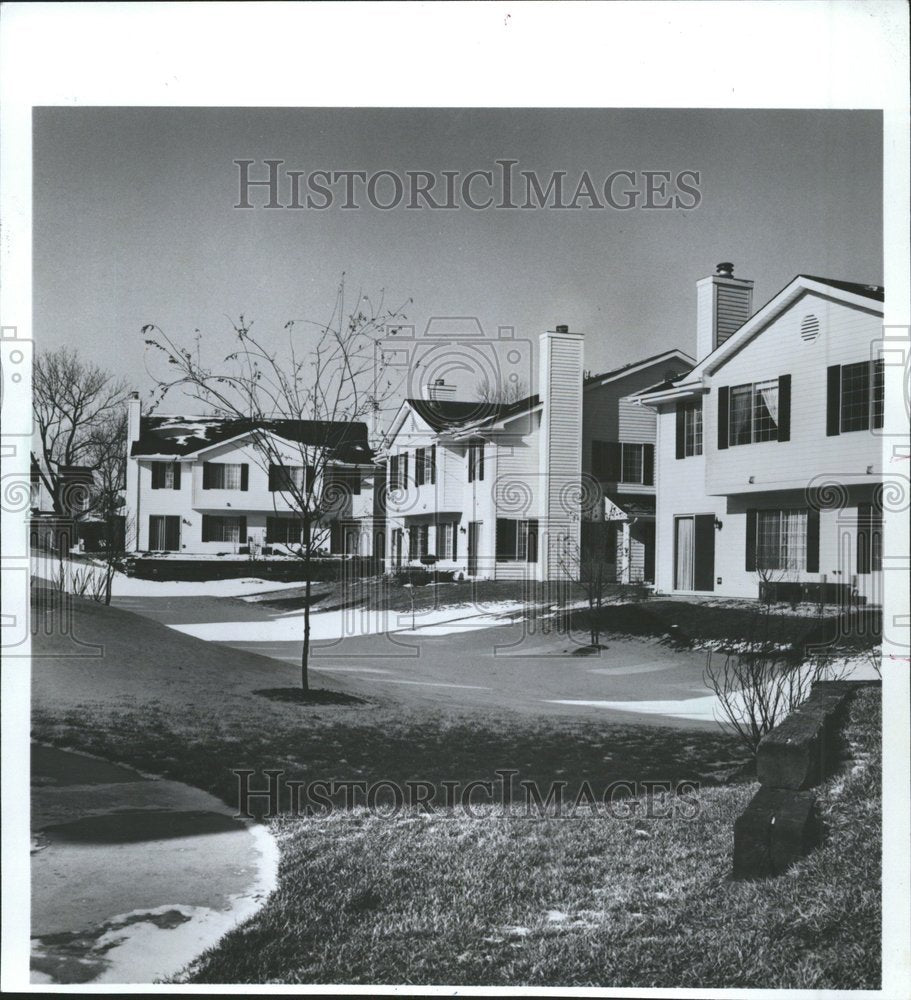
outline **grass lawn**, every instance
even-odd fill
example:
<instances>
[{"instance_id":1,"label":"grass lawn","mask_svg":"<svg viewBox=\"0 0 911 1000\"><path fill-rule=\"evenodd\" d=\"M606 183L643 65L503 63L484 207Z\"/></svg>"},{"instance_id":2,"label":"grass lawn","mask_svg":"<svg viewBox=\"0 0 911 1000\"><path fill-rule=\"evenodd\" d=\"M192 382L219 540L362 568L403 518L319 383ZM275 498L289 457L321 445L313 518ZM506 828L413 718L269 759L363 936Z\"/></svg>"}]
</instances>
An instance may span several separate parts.
<instances>
[{"instance_id":1,"label":"grass lawn","mask_svg":"<svg viewBox=\"0 0 911 1000\"><path fill-rule=\"evenodd\" d=\"M857 696L850 714L848 734L853 744L853 765L821 789L827 844L777 879L758 882L730 881L733 822L756 788L752 784L702 790L694 799L699 813L691 818L506 818L495 812L477 819L447 814L384 819L365 811L285 822L278 827L283 853L280 887L263 910L196 961L186 977L191 982L372 983L659 987L878 988L880 981L880 693L872 689Z\"/></svg>"},{"instance_id":2,"label":"grass lawn","mask_svg":"<svg viewBox=\"0 0 911 1000\"><path fill-rule=\"evenodd\" d=\"M505 818L495 810L477 819L445 811L386 819L363 810L304 818L287 816L273 822L283 850L279 889L259 913L200 959L188 975L195 982L319 982L663 986L876 987L879 981L880 881L879 719L877 694L860 694L851 712L851 735L857 759L852 771L826 785L823 796L830 838L825 846L778 880L754 884L729 882L733 820L755 789L750 783L701 789L696 817ZM74 657L71 637L58 633L34 636L32 724L36 739L89 752L196 785L236 804L235 768L283 768L290 779L460 780L490 777L497 767L515 767L523 780L589 782L597 793L613 780L695 780L741 760L736 743L719 732L511 715L408 709L333 682L351 700L300 706L268 692L295 684L296 667L198 640L118 609L76 601L73 633L82 640L103 644L103 657Z\"/></svg>"}]
</instances>

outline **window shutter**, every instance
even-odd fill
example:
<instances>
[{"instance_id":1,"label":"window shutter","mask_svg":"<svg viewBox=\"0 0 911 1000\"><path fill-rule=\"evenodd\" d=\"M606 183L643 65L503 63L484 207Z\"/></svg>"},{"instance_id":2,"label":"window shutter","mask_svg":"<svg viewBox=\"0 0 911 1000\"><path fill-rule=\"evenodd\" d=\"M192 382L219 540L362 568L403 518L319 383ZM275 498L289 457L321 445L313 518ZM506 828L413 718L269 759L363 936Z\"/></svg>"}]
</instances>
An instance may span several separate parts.
<instances>
[{"instance_id":1,"label":"window shutter","mask_svg":"<svg viewBox=\"0 0 911 1000\"><path fill-rule=\"evenodd\" d=\"M878 358L873 363L873 425L874 429L882 429L884 425L884 358Z\"/></svg>"},{"instance_id":2,"label":"window shutter","mask_svg":"<svg viewBox=\"0 0 911 1000\"><path fill-rule=\"evenodd\" d=\"M778 442L784 442L789 441L790 437L791 382L791 374L786 374L779 377L778 384Z\"/></svg>"},{"instance_id":3,"label":"window shutter","mask_svg":"<svg viewBox=\"0 0 911 1000\"><path fill-rule=\"evenodd\" d=\"M248 540L247 531L247 517L244 515L238 517L239 525L239 538L241 544L245 544Z\"/></svg>"},{"instance_id":4,"label":"window shutter","mask_svg":"<svg viewBox=\"0 0 911 1000\"><path fill-rule=\"evenodd\" d=\"M176 491L181 489L181 463L175 462L173 465L173 487Z\"/></svg>"},{"instance_id":5,"label":"window shutter","mask_svg":"<svg viewBox=\"0 0 911 1000\"><path fill-rule=\"evenodd\" d=\"M435 484L436 476L436 445L432 444L430 450L430 484Z\"/></svg>"},{"instance_id":6,"label":"window shutter","mask_svg":"<svg viewBox=\"0 0 911 1000\"><path fill-rule=\"evenodd\" d=\"M686 410L684 404L679 401L676 404L676 459L683 459L685 456L685 416Z\"/></svg>"},{"instance_id":7,"label":"window shutter","mask_svg":"<svg viewBox=\"0 0 911 1000\"><path fill-rule=\"evenodd\" d=\"M819 573L820 520L820 511L812 506L808 511L807 522L806 565L806 572Z\"/></svg>"},{"instance_id":8,"label":"window shutter","mask_svg":"<svg viewBox=\"0 0 911 1000\"><path fill-rule=\"evenodd\" d=\"M306 465L304 474L305 492L310 495L313 491L316 475L316 466Z\"/></svg>"},{"instance_id":9,"label":"window shutter","mask_svg":"<svg viewBox=\"0 0 911 1000\"><path fill-rule=\"evenodd\" d=\"M721 386L718 391L717 430L717 446L719 450L727 449L728 445L729 431L728 427L729 411L729 386Z\"/></svg>"},{"instance_id":10,"label":"window shutter","mask_svg":"<svg viewBox=\"0 0 911 1000\"><path fill-rule=\"evenodd\" d=\"M484 469L485 447L484 442L482 441L478 443L478 473L477 477L479 481L484 481Z\"/></svg>"},{"instance_id":11,"label":"window shutter","mask_svg":"<svg viewBox=\"0 0 911 1000\"><path fill-rule=\"evenodd\" d=\"M153 462L151 468L152 489L157 489L161 488L163 477L163 464L159 462Z\"/></svg>"},{"instance_id":12,"label":"window shutter","mask_svg":"<svg viewBox=\"0 0 911 1000\"><path fill-rule=\"evenodd\" d=\"M202 517L202 542L208 542L212 540L212 516L203 514Z\"/></svg>"},{"instance_id":13,"label":"window shutter","mask_svg":"<svg viewBox=\"0 0 911 1000\"><path fill-rule=\"evenodd\" d=\"M654 486L654 452L655 448L654 444L647 443L643 445L643 485Z\"/></svg>"},{"instance_id":14,"label":"window shutter","mask_svg":"<svg viewBox=\"0 0 911 1000\"><path fill-rule=\"evenodd\" d=\"M249 465L245 463L241 465L241 483L240 487L241 491L247 491L249 487Z\"/></svg>"},{"instance_id":15,"label":"window shutter","mask_svg":"<svg viewBox=\"0 0 911 1000\"><path fill-rule=\"evenodd\" d=\"M873 506L869 503L860 503L857 509L857 537L856 560L856 570L858 574L868 574L871 570L870 562L872 517Z\"/></svg>"},{"instance_id":16,"label":"window shutter","mask_svg":"<svg viewBox=\"0 0 911 1000\"><path fill-rule=\"evenodd\" d=\"M757 530L757 511L749 508L746 512L746 538L745 567L746 571L751 572L756 571L756 552Z\"/></svg>"},{"instance_id":17,"label":"window shutter","mask_svg":"<svg viewBox=\"0 0 911 1000\"><path fill-rule=\"evenodd\" d=\"M405 452L401 454L402 475L402 484L405 489L407 489L409 485L409 452Z\"/></svg>"},{"instance_id":18,"label":"window shutter","mask_svg":"<svg viewBox=\"0 0 911 1000\"><path fill-rule=\"evenodd\" d=\"M278 467L275 465L270 463L268 474L268 490L271 492L278 492Z\"/></svg>"},{"instance_id":19,"label":"window shutter","mask_svg":"<svg viewBox=\"0 0 911 1000\"><path fill-rule=\"evenodd\" d=\"M212 489L212 469L209 463L203 463L203 489L206 490Z\"/></svg>"},{"instance_id":20,"label":"window shutter","mask_svg":"<svg viewBox=\"0 0 911 1000\"><path fill-rule=\"evenodd\" d=\"M827 436L835 436L840 434L840 402L841 380L841 365L828 366L827 373L827 408L826 431Z\"/></svg>"},{"instance_id":21,"label":"window shutter","mask_svg":"<svg viewBox=\"0 0 911 1000\"><path fill-rule=\"evenodd\" d=\"M606 445L606 479L610 482L618 482L621 480L622 468L622 457L621 444L618 442L608 442Z\"/></svg>"},{"instance_id":22,"label":"window shutter","mask_svg":"<svg viewBox=\"0 0 911 1000\"><path fill-rule=\"evenodd\" d=\"M459 522L452 522L452 550L451 557L454 562L457 558L457 541L459 530Z\"/></svg>"}]
</instances>

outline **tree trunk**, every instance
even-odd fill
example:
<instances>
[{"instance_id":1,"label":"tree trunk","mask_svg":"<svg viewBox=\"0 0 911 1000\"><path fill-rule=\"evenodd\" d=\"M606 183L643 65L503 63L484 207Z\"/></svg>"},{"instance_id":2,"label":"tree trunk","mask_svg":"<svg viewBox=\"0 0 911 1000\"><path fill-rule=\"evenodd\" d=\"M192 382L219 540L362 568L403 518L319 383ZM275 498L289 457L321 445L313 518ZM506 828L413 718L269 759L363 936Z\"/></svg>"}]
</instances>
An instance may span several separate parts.
<instances>
[{"instance_id":1,"label":"tree trunk","mask_svg":"<svg viewBox=\"0 0 911 1000\"><path fill-rule=\"evenodd\" d=\"M301 686L304 693L309 691L308 669L310 645L310 614L311 584L310 561L308 556L304 562L306 576L305 587L304 634L301 661Z\"/></svg>"}]
</instances>

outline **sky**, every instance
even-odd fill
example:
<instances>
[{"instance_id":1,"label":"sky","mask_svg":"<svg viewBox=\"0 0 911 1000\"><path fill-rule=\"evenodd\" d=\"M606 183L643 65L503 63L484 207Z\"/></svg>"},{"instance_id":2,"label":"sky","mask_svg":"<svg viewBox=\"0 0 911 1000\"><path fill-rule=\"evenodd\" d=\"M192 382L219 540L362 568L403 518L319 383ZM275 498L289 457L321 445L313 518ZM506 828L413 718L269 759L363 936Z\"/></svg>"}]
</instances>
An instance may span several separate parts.
<instances>
[{"instance_id":1,"label":"sky","mask_svg":"<svg viewBox=\"0 0 911 1000\"><path fill-rule=\"evenodd\" d=\"M210 357L230 350L230 321L243 313L267 343L277 342L286 320L326 320L343 271L349 302L359 291L404 309L419 338L434 317L464 317L446 330L496 339L498 327L512 327L523 351L508 373L535 389L533 357L538 334L561 323L585 334L585 369L600 372L674 347L695 352L695 283L722 261L734 262L737 277L755 279L754 308L764 303L799 272L882 285L882 115L868 111L798 111L563 109L251 109L66 107L34 109L33 266L34 334L39 351L68 345L146 394L157 371L146 356L142 326L153 322L179 342L192 345L196 328ZM567 202L584 170L599 188L614 170L634 171L634 187L643 190L642 171L698 172L701 200L696 208L593 210L583 197L580 209L377 210L360 191L358 210L342 209L340 185L328 210L238 209L238 159L254 160L250 177L265 177L264 159L283 159L285 170L429 171L439 179L435 197L442 199L443 171L495 170L498 158L518 161L513 171L535 171L545 188L553 171L566 171ZM461 395L472 395L473 374L452 373ZM375 188L380 201L392 198L389 178ZM260 188L249 199L260 207L269 195ZM482 183L472 189L479 202L487 194Z\"/></svg>"}]
</instances>

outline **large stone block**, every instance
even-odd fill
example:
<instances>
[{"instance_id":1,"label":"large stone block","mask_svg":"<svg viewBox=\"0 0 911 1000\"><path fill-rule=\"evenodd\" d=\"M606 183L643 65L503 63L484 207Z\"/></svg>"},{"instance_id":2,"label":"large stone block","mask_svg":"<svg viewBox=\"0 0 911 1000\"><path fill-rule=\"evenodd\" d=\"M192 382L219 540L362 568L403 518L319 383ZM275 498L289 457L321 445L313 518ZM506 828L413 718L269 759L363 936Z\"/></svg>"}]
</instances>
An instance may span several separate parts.
<instances>
[{"instance_id":1,"label":"large stone block","mask_svg":"<svg viewBox=\"0 0 911 1000\"><path fill-rule=\"evenodd\" d=\"M761 787L735 823L735 835L733 873L736 878L757 878L780 874L798 859L810 853L821 841L822 829L814 792L789 789Z\"/></svg>"}]
</instances>

